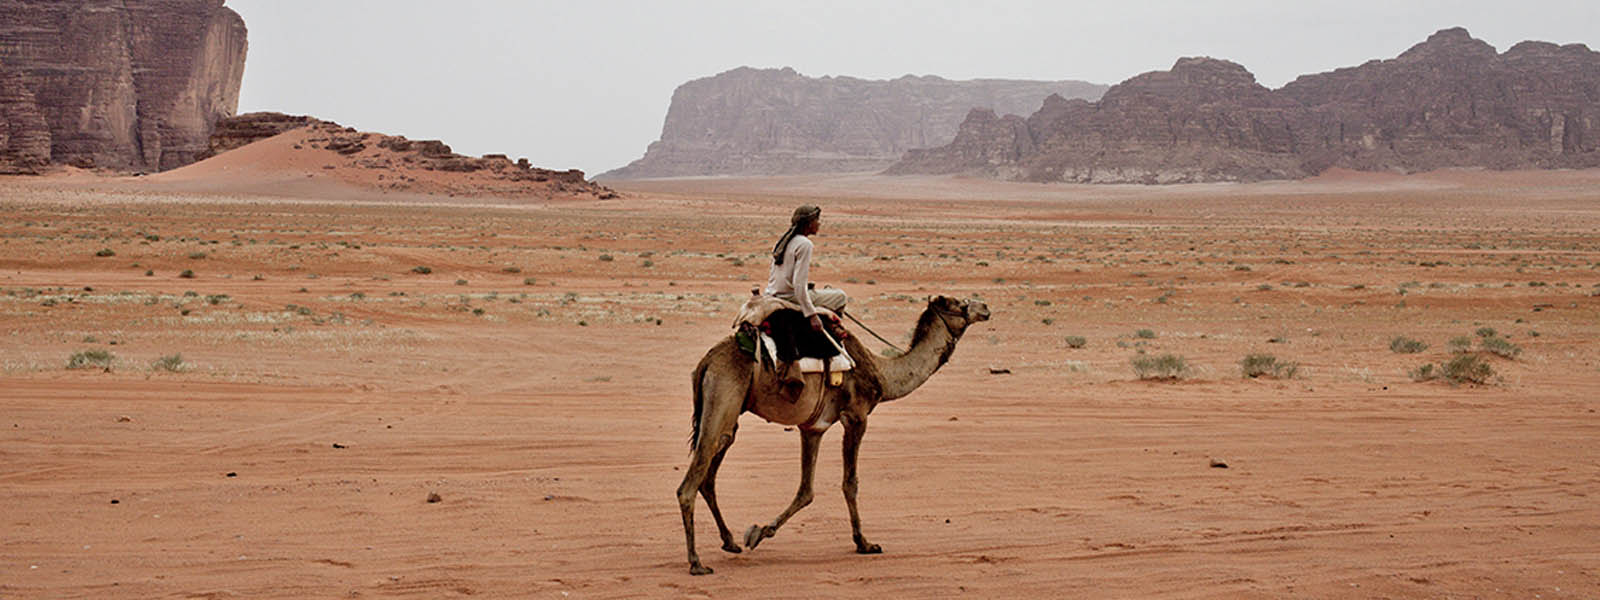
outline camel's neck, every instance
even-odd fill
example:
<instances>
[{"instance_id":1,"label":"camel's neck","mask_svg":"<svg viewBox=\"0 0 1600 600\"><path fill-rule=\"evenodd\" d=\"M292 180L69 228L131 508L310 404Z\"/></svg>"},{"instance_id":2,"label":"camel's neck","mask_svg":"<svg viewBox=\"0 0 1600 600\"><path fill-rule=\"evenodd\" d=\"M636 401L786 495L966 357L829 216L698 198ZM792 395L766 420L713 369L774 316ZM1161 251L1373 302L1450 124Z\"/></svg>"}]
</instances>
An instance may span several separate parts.
<instances>
[{"instance_id":1,"label":"camel's neck","mask_svg":"<svg viewBox=\"0 0 1600 600\"><path fill-rule=\"evenodd\" d=\"M883 402L907 396L919 387L949 360L965 324L958 318L941 316L930 308L921 316L911 347L904 355L881 362L879 368L883 381Z\"/></svg>"}]
</instances>

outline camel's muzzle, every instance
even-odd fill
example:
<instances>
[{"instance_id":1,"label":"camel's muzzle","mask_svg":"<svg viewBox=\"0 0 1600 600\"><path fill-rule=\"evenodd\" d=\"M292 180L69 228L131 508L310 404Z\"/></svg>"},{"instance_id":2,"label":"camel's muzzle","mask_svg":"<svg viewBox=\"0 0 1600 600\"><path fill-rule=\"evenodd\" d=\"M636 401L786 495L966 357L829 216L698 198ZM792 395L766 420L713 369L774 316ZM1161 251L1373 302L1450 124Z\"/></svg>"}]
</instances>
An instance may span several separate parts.
<instances>
[{"instance_id":1,"label":"camel's muzzle","mask_svg":"<svg viewBox=\"0 0 1600 600\"><path fill-rule=\"evenodd\" d=\"M971 302L968 306L967 310L970 322L979 322L989 320L991 314L987 306L981 302Z\"/></svg>"}]
</instances>

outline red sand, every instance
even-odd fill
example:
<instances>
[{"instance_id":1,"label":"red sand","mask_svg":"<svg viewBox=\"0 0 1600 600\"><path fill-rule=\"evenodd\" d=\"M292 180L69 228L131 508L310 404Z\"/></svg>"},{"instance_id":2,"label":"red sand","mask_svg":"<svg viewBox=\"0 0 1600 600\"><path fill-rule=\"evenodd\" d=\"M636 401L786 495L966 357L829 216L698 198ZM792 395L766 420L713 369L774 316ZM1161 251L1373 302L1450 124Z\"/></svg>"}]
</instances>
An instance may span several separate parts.
<instances>
[{"instance_id":1,"label":"red sand","mask_svg":"<svg viewBox=\"0 0 1600 600\"><path fill-rule=\"evenodd\" d=\"M1593 598L1600 595L1600 296L1600 172L1451 172L1406 177L1337 173L1306 182L1162 187L1018 185L964 179L855 177L632 182L618 200L431 203L355 192L319 177L285 186L273 178L309 166L280 164L244 177L248 161L219 173L176 172L143 180L0 178L0 506L0 598L647 597ZM765 276L763 252L798 202L825 206L815 277L850 290L853 310L882 333L903 337L927 294L980 295L996 315L967 334L949 365L911 397L879 407L864 441L860 498L866 534L887 554L855 556L839 486L838 432L826 437L815 503L754 552L723 554L702 502L698 549L714 576L689 577L674 492L686 461L690 367L726 330L739 300ZM798 476L797 435L747 415L718 483L721 507L735 529L770 520L788 503ZM1453 357L1446 341L1488 327L1523 349L1517 359L1487 357L1498 376L1490 386L1411 381L1407 371ZM1182 354L1194 372L1179 384L1137 381L1129 362L1139 355ZM1242 379L1238 364L1250 352L1300 363L1294 379ZM112 369L65 370L72 353L95 348L113 353ZM1399 334L1429 343L1420 355L1389 351ZM178 352L188 367L174 374L151 364Z\"/></svg>"}]
</instances>

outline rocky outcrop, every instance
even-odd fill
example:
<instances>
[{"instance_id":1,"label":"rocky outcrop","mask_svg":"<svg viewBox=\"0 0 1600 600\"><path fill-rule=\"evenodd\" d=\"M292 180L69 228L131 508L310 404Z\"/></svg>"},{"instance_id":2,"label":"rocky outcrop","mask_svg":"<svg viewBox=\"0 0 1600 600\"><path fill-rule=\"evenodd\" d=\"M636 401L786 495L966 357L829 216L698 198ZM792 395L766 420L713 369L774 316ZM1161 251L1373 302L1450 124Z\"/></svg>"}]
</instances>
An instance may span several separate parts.
<instances>
[{"instance_id":1,"label":"rocky outcrop","mask_svg":"<svg viewBox=\"0 0 1600 600\"><path fill-rule=\"evenodd\" d=\"M1459 28L1440 31L1396 58L1299 78L1278 90L1268 90L1240 65L1210 58L1181 58L1171 70L1142 74L1110 88L1097 103L1051 97L1020 128L995 128L995 116L973 113L950 145L908 152L888 173L971 173L1027 181L1170 183L1300 178L1334 166L1373 171L1413 172L1447 167L1544 168L1600 166L1600 55L1583 46L1524 42L1502 53ZM995 148L1014 148L1014 153L995 153Z\"/></svg>"},{"instance_id":2,"label":"rocky outcrop","mask_svg":"<svg viewBox=\"0 0 1600 600\"><path fill-rule=\"evenodd\" d=\"M752 175L879 170L897 161L906 150L947 144L955 135L963 117L975 106L1005 113L1033 111L1047 95L1095 99L1105 90L1105 86L1073 81L1048 82L992 79L955 81L929 76L906 76L886 82L846 77L807 77L791 69L756 69L745 67L682 84L673 95L660 139L650 145L644 157L624 167L598 176L602 179L719 175Z\"/></svg>"},{"instance_id":3,"label":"rocky outcrop","mask_svg":"<svg viewBox=\"0 0 1600 600\"><path fill-rule=\"evenodd\" d=\"M0 63L4 64L0 101L6 108L6 128L33 131L27 122L13 122L12 111L40 114L47 124L48 163L121 170L161 170L188 164L207 150L213 123L236 112L247 46L245 25L240 17L217 0L0 0ZM28 169L6 149L0 157L13 170ZM19 82L31 100L10 91Z\"/></svg>"},{"instance_id":4,"label":"rocky outcrop","mask_svg":"<svg viewBox=\"0 0 1600 600\"><path fill-rule=\"evenodd\" d=\"M201 160L292 130L323 122L312 117L291 115L272 112L257 112L222 119L216 122L209 139L207 151L196 158Z\"/></svg>"},{"instance_id":5,"label":"rocky outcrop","mask_svg":"<svg viewBox=\"0 0 1600 600\"><path fill-rule=\"evenodd\" d=\"M374 187L384 191L463 196L551 197L590 196L601 199L617 198L615 191L587 180L582 170L554 170L535 167L525 158L514 162L503 153L474 157L455 154L449 145L437 140L411 140L405 137L360 131L311 117L268 113L252 113L219 120L209 143L215 154L191 167L171 174L177 176L277 169L276 175L334 177L358 186ZM318 166L310 173L296 172L310 163ZM248 147L260 151L254 154L250 152L228 153Z\"/></svg>"}]
</instances>

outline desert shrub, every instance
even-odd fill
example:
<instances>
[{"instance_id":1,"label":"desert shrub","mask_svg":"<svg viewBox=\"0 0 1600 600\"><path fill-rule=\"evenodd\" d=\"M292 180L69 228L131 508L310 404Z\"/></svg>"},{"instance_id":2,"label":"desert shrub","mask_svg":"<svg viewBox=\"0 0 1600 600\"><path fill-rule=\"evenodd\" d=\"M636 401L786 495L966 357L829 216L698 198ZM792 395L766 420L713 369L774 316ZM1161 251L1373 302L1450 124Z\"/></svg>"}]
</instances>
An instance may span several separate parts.
<instances>
[{"instance_id":1,"label":"desert shrub","mask_svg":"<svg viewBox=\"0 0 1600 600\"><path fill-rule=\"evenodd\" d=\"M532 277L528 277L523 280L523 285L531 286L536 284L536 279Z\"/></svg>"},{"instance_id":2,"label":"desert shrub","mask_svg":"<svg viewBox=\"0 0 1600 600\"><path fill-rule=\"evenodd\" d=\"M158 358L152 364L152 370L162 370L170 372L180 372L186 369L187 365L180 354L173 354Z\"/></svg>"},{"instance_id":3,"label":"desert shrub","mask_svg":"<svg viewBox=\"0 0 1600 600\"><path fill-rule=\"evenodd\" d=\"M412 272L418 274L431 274L432 272L431 267L420 265L412 268Z\"/></svg>"},{"instance_id":4,"label":"desert shrub","mask_svg":"<svg viewBox=\"0 0 1600 600\"><path fill-rule=\"evenodd\" d=\"M1444 378L1454 383L1468 382L1479 384L1487 384L1494 375L1491 365L1476 354L1463 354L1455 357L1443 365L1442 370Z\"/></svg>"},{"instance_id":5,"label":"desert shrub","mask_svg":"<svg viewBox=\"0 0 1600 600\"><path fill-rule=\"evenodd\" d=\"M188 255L188 258L198 260L207 258L207 253L196 251L198 252L193 252Z\"/></svg>"},{"instance_id":6,"label":"desert shrub","mask_svg":"<svg viewBox=\"0 0 1600 600\"><path fill-rule=\"evenodd\" d=\"M1449 340L1447 344L1453 352L1460 353L1469 351L1472 345L1472 338L1465 336L1457 336Z\"/></svg>"},{"instance_id":7,"label":"desert shrub","mask_svg":"<svg viewBox=\"0 0 1600 600\"><path fill-rule=\"evenodd\" d=\"M455 285L459 286L463 286L468 285L468 281L464 279L459 279L455 281Z\"/></svg>"},{"instance_id":8,"label":"desert shrub","mask_svg":"<svg viewBox=\"0 0 1600 600\"><path fill-rule=\"evenodd\" d=\"M1497 331L1491 327L1481 327L1474 332L1479 338L1488 338L1497 336Z\"/></svg>"},{"instance_id":9,"label":"desert shrub","mask_svg":"<svg viewBox=\"0 0 1600 600\"><path fill-rule=\"evenodd\" d=\"M96 349L77 352L71 355L67 365L68 369L102 368L109 369L115 357L109 351Z\"/></svg>"},{"instance_id":10,"label":"desert shrub","mask_svg":"<svg viewBox=\"0 0 1600 600\"><path fill-rule=\"evenodd\" d=\"M603 262L611 262L615 260L614 256L607 254L602 254L597 258Z\"/></svg>"},{"instance_id":11,"label":"desert shrub","mask_svg":"<svg viewBox=\"0 0 1600 600\"><path fill-rule=\"evenodd\" d=\"M509 266L502 269L502 272L512 274L516 274L521 272L521 268L514 266Z\"/></svg>"},{"instance_id":12,"label":"desert shrub","mask_svg":"<svg viewBox=\"0 0 1600 600\"><path fill-rule=\"evenodd\" d=\"M1429 345L1424 342L1403 336L1396 336L1391 341L1389 347L1392 352L1406 354L1420 353L1426 349Z\"/></svg>"},{"instance_id":13,"label":"desert shrub","mask_svg":"<svg viewBox=\"0 0 1600 600\"><path fill-rule=\"evenodd\" d=\"M211 305L218 305L228 301L231 297L226 294L216 294L214 295L208 295L204 298L206 302Z\"/></svg>"},{"instance_id":14,"label":"desert shrub","mask_svg":"<svg viewBox=\"0 0 1600 600\"><path fill-rule=\"evenodd\" d=\"M1152 329L1140 329L1135 332L1135 337L1142 339L1153 339L1157 337L1157 335Z\"/></svg>"},{"instance_id":15,"label":"desert shrub","mask_svg":"<svg viewBox=\"0 0 1600 600\"><path fill-rule=\"evenodd\" d=\"M116 255L115 251L109 248L105 248L96 252L95 255L97 257L112 257Z\"/></svg>"},{"instance_id":16,"label":"desert shrub","mask_svg":"<svg viewBox=\"0 0 1600 600\"><path fill-rule=\"evenodd\" d=\"M1068 347L1076 349L1085 347L1087 342L1086 338L1082 336L1066 336L1065 341Z\"/></svg>"},{"instance_id":17,"label":"desert shrub","mask_svg":"<svg viewBox=\"0 0 1600 600\"><path fill-rule=\"evenodd\" d=\"M1244 377L1249 378L1267 377L1274 378L1293 378L1298 372L1298 364L1290 362L1280 362L1271 354L1250 354L1240 361L1240 366Z\"/></svg>"},{"instance_id":18,"label":"desert shrub","mask_svg":"<svg viewBox=\"0 0 1600 600\"><path fill-rule=\"evenodd\" d=\"M1480 340L1480 347L1483 351L1506 358L1513 359L1517 358L1520 354L1522 350L1519 346L1501 337L1485 337Z\"/></svg>"},{"instance_id":19,"label":"desert shrub","mask_svg":"<svg viewBox=\"0 0 1600 600\"><path fill-rule=\"evenodd\" d=\"M195 278L195 274L192 270L184 269L179 275L180 278L191 279Z\"/></svg>"},{"instance_id":20,"label":"desert shrub","mask_svg":"<svg viewBox=\"0 0 1600 600\"><path fill-rule=\"evenodd\" d=\"M1132 367L1140 380L1180 379L1189 373L1189 368L1186 361L1183 357L1171 354L1166 354L1158 356L1141 356L1131 359Z\"/></svg>"},{"instance_id":21,"label":"desert shrub","mask_svg":"<svg viewBox=\"0 0 1600 600\"><path fill-rule=\"evenodd\" d=\"M1488 384L1495 375L1491 365L1477 354L1460 354L1440 365L1424 364L1408 373L1414 381L1420 382L1443 379L1453 384L1465 383Z\"/></svg>"}]
</instances>

